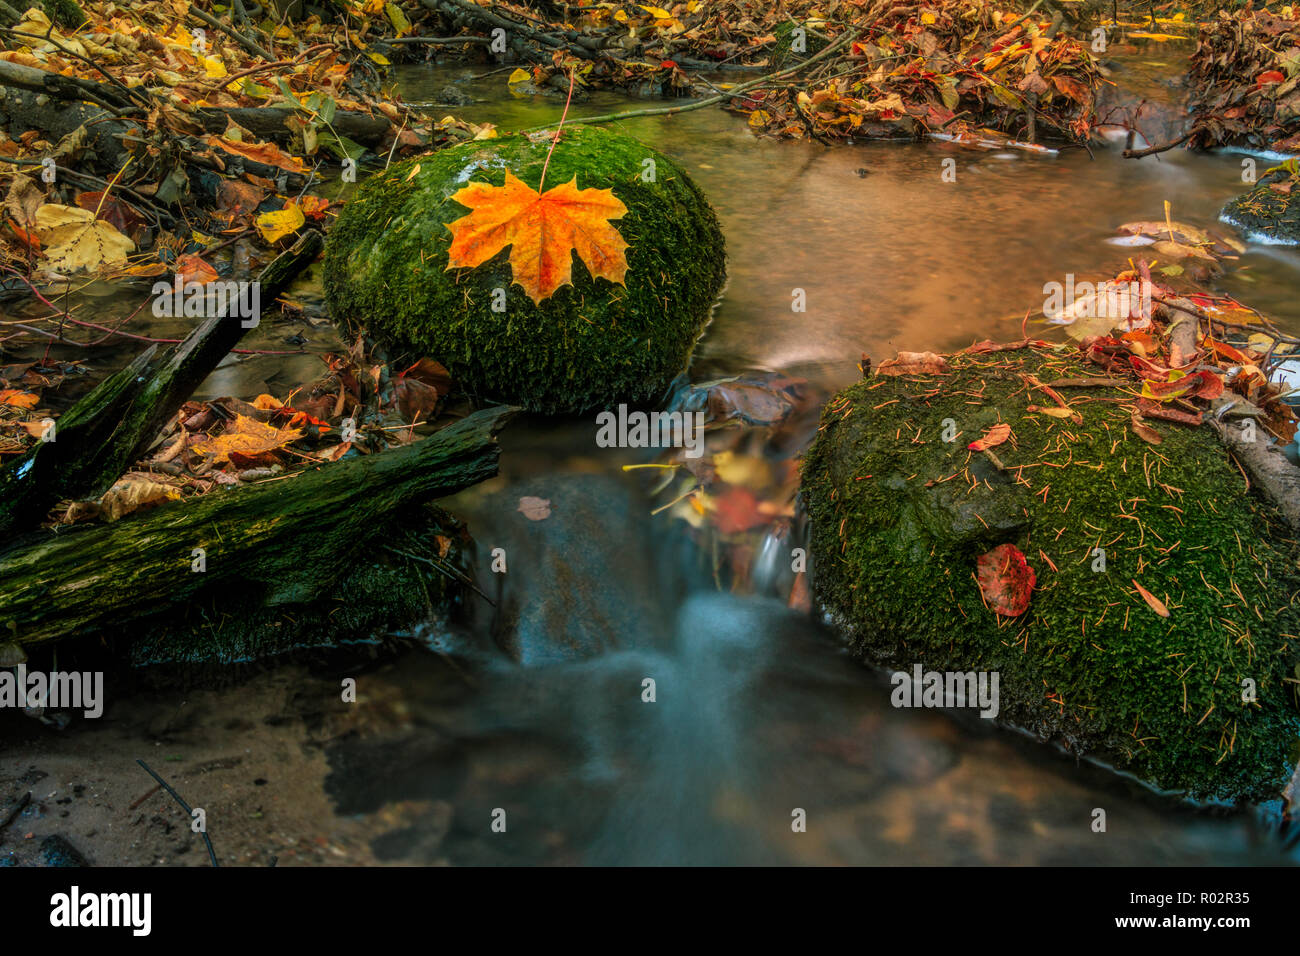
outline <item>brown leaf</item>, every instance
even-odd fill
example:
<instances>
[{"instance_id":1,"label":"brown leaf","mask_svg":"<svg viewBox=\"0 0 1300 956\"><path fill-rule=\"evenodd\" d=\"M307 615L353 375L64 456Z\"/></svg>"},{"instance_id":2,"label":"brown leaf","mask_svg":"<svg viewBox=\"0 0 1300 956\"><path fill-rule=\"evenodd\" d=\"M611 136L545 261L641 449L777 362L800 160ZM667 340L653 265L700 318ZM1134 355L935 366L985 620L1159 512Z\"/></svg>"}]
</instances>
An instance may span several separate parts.
<instances>
[{"instance_id":1,"label":"brown leaf","mask_svg":"<svg viewBox=\"0 0 1300 956\"><path fill-rule=\"evenodd\" d=\"M26 231L30 231L36 220L36 211L45 201L45 195L32 179L21 174L14 174L5 202L5 208L12 220Z\"/></svg>"},{"instance_id":2,"label":"brown leaf","mask_svg":"<svg viewBox=\"0 0 1300 956\"><path fill-rule=\"evenodd\" d=\"M111 522L140 509L182 498L180 491L172 485L160 482L141 474L128 474L114 484L98 501L99 512L104 520Z\"/></svg>"},{"instance_id":3,"label":"brown leaf","mask_svg":"<svg viewBox=\"0 0 1300 956\"><path fill-rule=\"evenodd\" d=\"M222 179L217 190L217 208L231 219L243 217L253 213L267 196L267 191L253 184L230 179Z\"/></svg>"},{"instance_id":4,"label":"brown leaf","mask_svg":"<svg viewBox=\"0 0 1300 956\"><path fill-rule=\"evenodd\" d=\"M277 146L271 143L247 144L211 134L206 140L208 145L219 148L229 153L247 158L263 164L293 172L307 172L307 167L298 159L286 153Z\"/></svg>"},{"instance_id":5,"label":"brown leaf","mask_svg":"<svg viewBox=\"0 0 1300 956\"><path fill-rule=\"evenodd\" d=\"M1165 604L1148 591L1133 578L1132 583L1149 607L1157 614L1162 617L1168 618L1171 614Z\"/></svg>"},{"instance_id":6,"label":"brown leaf","mask_svg":"<svg viewBox=\"0 0 1300 956\"><path fill-rule=\"evenodd\" d=\"M1163 441L1161 435L1148 425L1144 423L1141 417L1135 413L1131 419L1131 428L1136 435L1145 441L1152 444L1159 444Z\"/></svg>"},{"instance_id":7,"label":"brown leaf","mask_svg":"<svg viewBox=\"0 0 1300 956\"><path fill-rule=\"evenodd\" d=\"M888 376L939 374L948 372L948 365L945 357L933 352L916 352L900 351L896 358L883 362L877 367L876 374Z\"/></svg>"}]
</instances>

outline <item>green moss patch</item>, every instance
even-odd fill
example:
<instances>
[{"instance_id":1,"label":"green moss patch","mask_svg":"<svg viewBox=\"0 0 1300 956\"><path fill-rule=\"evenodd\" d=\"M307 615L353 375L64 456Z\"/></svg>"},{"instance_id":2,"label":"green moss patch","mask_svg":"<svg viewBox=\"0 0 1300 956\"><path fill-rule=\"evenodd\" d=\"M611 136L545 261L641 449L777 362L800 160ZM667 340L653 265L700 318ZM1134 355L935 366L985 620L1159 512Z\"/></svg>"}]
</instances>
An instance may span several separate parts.
<instances>
[{"instance_id":1,"label":"green moss patch","mask_svg":"<svg viewBox=\"0 0 1300 956\"><path fill-rule=\"evenodd\" d=\"M1296 547L1274 511L1246 493L1244 479L1210 429L1148 421L1163 441L1150 445L1130 430L1131 398L1113 386L1057 389L1082 417L1082 424L1026 409L1056 404L1021 378L1026 373L1046 382L1097 375L1070 355L1022 351L953 357L948 374L869 378L841 393L828 405L803 469L804 493L812 519L816 598L846 631L854 651L865 660L903 670L996 671L1001 674L1001 718L1125 769L1163 788L1183 789L1198 797L1275 797L1291 772L1300 728L1295 679L1300 658L1300 581ZM1021 549L1038 578L1028 610L1018 618L1000 617L984 605L974 573L978 556L1005 542ZM997 422L1011 425L1014 439L992 449L1003 468L966 446ZM1154 612L1133 585L1135 580L1169 607L1168 619ZM1246 680L1254 681L1255 702L1242 701ZM953 442L942 441L947 419L959 433ZM1096 571L1098 547L1106 551L1105 571Z\"/></svg>"},{"instance_id":2,"label":"green moss patch","mask_svg":"<svg viewBox=\"0 0 1300 956\"><path fill-rule=\"evenodd\" d=\"M1253 235L1289 244L1300 244L1300 193L1294 189L1300 182L1295 173L1279 168L1263 176L1253 189L1229 201L1221 212L1225 220ZM1289 192L1280 192L1272 188L1274 184L1288 183L1291 188Z\"/></svg>"},{"instance_id":3,"label":"green moss patch","mask_svg":"<svg viewBox=\"0 0 1300 956\"><path fill-rule=\"evenodd\" d=\"M351 330L364 329L396 350L442 361L462 388L483 398L503 400L542 412L577 411L656 399L686 365L724 280L725 252L716 217L701 191L674 162L630 137L603 129L581 127L566 129L547 167L545 189L577 178L579 188L610 188L629 210L613 223L628 243L626 286L592 277L578 257L573 259L573 282L536 306L512 279L508 248L477 268L448 270L449 225L469 210L449 198L471 180L502 185L507 170L537 189L551 137L514 136L466 144L398 164L364 182L330 233L325 260L325 287L332 315ZM501 296L505 289L504 311L493 311Z\"/></svg>"}]
</instances>

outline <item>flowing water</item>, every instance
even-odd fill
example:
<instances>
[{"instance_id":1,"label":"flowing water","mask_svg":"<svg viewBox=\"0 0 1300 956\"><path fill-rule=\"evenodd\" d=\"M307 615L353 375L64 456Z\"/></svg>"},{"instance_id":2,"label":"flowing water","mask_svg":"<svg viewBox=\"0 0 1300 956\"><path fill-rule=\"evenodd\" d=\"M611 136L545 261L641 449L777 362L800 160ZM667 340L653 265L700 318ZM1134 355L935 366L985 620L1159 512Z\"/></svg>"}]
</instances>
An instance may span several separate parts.
<instances>
[{"instance_id":1,"label":"flowing water","mask_svg":"<svg viewBox=\"0 0 1300 956\"><path fill-rule=\"evenodd\" d=\"M593 420L547 421L531 418L506 430L500 477L446 502L476 536L475 576L497 606L471 596L454 621L423 624L412 635L421 646L380 658L361 676L363 721L333 735L305 726L302 744L324 755L322 786L340 820L376 820L369 851L380 861L471 863L1234 863L1283 861L1289 854L1268 830L1277 805L1243 813L1188 806L982 720L890 707L886 678L851 661L828 630L774 596L774 582L757 574L715 578L707 538L654 506L633 453L598 449ZM1017 339L1025 310L1041 305L1045 282L1112 275L1130 252L1104 242L1125 221L1163 218L1167 199L1177 220L1212 226L1222 202L1242 189L1240 156L1175 153L1139 162L1122 160L1117 149L1064 150L1051 158L1014 151L972 153L943 144L877 143L847 147L755 140L738 117L707 110L627 121L621 126L680 162L714 201L728 243L729 284L689 372L695 383L750 372L798 377L823 396L859 377L859 357L888 358L898 349L953 349L983 338ZM480 100L472 107L429 110L514 130L556 121L563 100L508 93L504 73L476 79L481 68L404 67L401 84L407 101L432 101L448 84ZM1293 250L1252 246L1220 287L1300 331L1300 303L1292 293L1300 258ZM228 369L205 392L244 395L314 375L264 358ZM257 678L242 693L278 700L337 695L337 680L295 671ZM647 105L599 93L573 107L574 116ZM515 509L523 495L551 500L551 517L531 522ZM239 734L213 717L204 733L229 749L241 746ZM491 574L491 549L510 554L509 574ZM941 180L946 158L956 159L957 182ZM1095 808L1106 810L1107 831L1092 831ZM806 294L807 312L791 311L796 288ZM807 832L791 829L802 812Z\"/></svg>"}]
</instances>

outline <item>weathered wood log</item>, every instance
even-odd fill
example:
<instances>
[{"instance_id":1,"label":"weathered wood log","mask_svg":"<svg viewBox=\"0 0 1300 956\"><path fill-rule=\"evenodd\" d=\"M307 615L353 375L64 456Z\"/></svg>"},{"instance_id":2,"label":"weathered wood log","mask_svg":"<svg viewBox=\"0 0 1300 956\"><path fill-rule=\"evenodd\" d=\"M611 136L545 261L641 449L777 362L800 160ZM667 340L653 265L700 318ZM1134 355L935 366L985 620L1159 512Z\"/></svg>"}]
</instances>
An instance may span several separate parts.
<instances>
[{"instance_id":1,"label":"weathered wood log","mask_svg":"<svg viewBox=\"0 0 1300 956\"><path fill-rule=\"evenodd\" d=\"M236 616L279 605L302 605L317 599L360 564L374 559L365 550L385 541L405 511L418 503L453 493L495 475L500 453L494 437L516 410L503 406L481 410L424 440L396 450L320 466L244 488L215 491L198 499L171 503L134 514L114 523L31 533L0 551L0 633L24 646L89 633L115 633L215 598Z\"/></svg>"},{"instance_id":2,"label":"weathered wood log","mask_svg":"<svg viewBox=\"0 0 1300 956\"><path fill-rule=\"evenodd\" d=\"M304 117L303 113L288 107L237 107L233 108L204 108L196 111L196 118L211 132L223 132L231 121L261 138L284 140L292 133L285 122L293 116ZM376 146L392 128L391 122L384 115L355 111L337 110L329 124L335 132L366 146Z\"/></svg>"},{"instance_id":3,"label":"weathered wood log","mask_svg":"<svg viewBox=\"0 0 1300 956\"><path fill-rule=\"evenodd\" d=\"M1291 527L1300 532L1300 469L1285 458L1277 446L1270 446L1263 428L1249 427L1243 422L1220 421L1210 418L1210 423L1246 473L1251 487L1261 494L1263 498L1277 507Z\"/></svg>"},{"instance_id":4,"label":"weathered wood log","mask_svg":"<svg viewBox=\"0 0 1300 956\"><path fill-rule=\"evenodd\" d=\"M603 58L622 59L619 53L606 49L607 44L603 38L585 35L569 29L559 36L512 18L488 5L481 6L462 0L419 0L425 8L445 16L455 25L458 21L471 22L479 29L490 31L497 29L504 30L507 44L513 52L523 60L538 63L551 63L553 51L564 51L588 60L598 60Z\"/></svg>"},{"instance_id":5,"label":"weathered wood log","mask_svg":"<svg viewBox=\"0 0 1300 956\"><path fill-rule=\"evenodd\" d=\"M60 100L83 101L93 102L113 111L134 105L130 97L112 85L74 77L70 77L8 61L0 61L0 85L47 95Z\"/></svg>"},{"instance_id":6,"label":"weathered wood log","mask_svg":"<svg viewBox=\"0 0 1300 956\"><path fill-rule=\"evenodd\" d=\"M51 506L65 498L93 497L103 493L142 454L158 432L247 331L240 317L223 313L206 319L160 363L153 362L157 347L151 347L121 372L105 380L58 420L54 440L39 443L23 457L0 469L0 536L38 526ZM269 303L282 293L296 275L312 263L323 249L323 237L315 230L307 230L292 247L270 263L259 277L261 298Z\"/></svg>"}]
</instances>

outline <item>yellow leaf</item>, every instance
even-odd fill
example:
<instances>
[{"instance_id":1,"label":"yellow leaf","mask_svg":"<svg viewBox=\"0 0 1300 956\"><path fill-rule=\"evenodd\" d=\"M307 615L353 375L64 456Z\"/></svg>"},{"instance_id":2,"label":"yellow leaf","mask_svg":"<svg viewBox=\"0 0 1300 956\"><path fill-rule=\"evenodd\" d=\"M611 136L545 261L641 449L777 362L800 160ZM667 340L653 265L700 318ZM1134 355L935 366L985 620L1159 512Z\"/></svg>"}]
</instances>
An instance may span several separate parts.
<instances>
[{"instance_id":1,"label":"yellow leaf","mask_svg":"<svg viewBox=\"0 0 1300 956\"><path fill-rule=\"evenodd\" d=\"M281 239L294 233L305 224L305 219L302 209L295 204L290 204L286 208L261 214L257 217L255 224L259 232L267 242L273 244Z\"/></svg>"},{"instance_id":2,"label":"yellow leaf","mask_svg":"<svg viewBox=\"0 0 1300 956\"><path fill-rule=\"evenodd\" d=\"M412 26L409 20L401 9L395 3L387 2L383 6L384 12L389 21L397 32L398 37L403 36L411 32Z\"/></svg>"},{"instance_id":3,"label":"yellow leaf","mask_svg":"<svg viewBox=\"0 0 1300 956\"><path fill-rule=\"evenodd\" d=\"M531 73L527 70L520 68L516 68L508 78L508 85L513 85L531 80Z\"/></svg>"},{"instance_id":4,"label":"yellow leaf","mask_svg":"<svg viewBox=\"0 0 1300 956\"><path fill-rule=\"evenodd\" d=\"M57 226L42 236L50 266L58 272L93 272L124 265L130 252L135 249L135 242L104 221L92 220Z\"/></svg>"},{"instance_id":5,"label":"yellow leaf","mask_svg":"<svg viewBox=\"0 0 1300 956\"><path fill-rule=\"evenodd\" d=\"M367 52L366 55L375 63L382 66L386 66L390 65L390 62L383 54L371 52Z\"/></svg>"},{"instance_id":6,"label":"yellow leaf","mask_svg":"<svg viewBox=\"0 0 1300 956\"><path fill-rule=\"evenodd\" d=\"M648 6L641 6L642 9L657 19L672 19L672 14L668 11L658 7Z\"/></svg>"},{"instance_id":7,"label":"yellow leaf","mask_svg":"<svg viewBox=\"0 0 1300 956\"><path fill-rule=\"evenodd\" d=\"M289 428L279 429L238 413L235 420L222 434L194 444L191 449L198 454L212 457L215 464L227 461L232 453L253 457L273 451L301 437L302 430Z\"/></svg>"},{"instance_id":8,"label":"yellow leaf","mask_svg":"<svg viewBox=\"0 0 1300 956\"><path fill-rule=\"evenodd\" d=\"M931 12L923 12L921 16L921 21L923 24L930 25L935 23L937 18L935 14Z\"/></svg>"},{"instance_id":9,"label":"yellow leaf","mask_svg":"<svg viewBox=\"0 0 1300 956\"><path fill-rule=\"evenodd\" d=\"M490 259L508 245L514 282L522 287L535 304L551 296L561 286L572 284L572 256L575 251L592 275L623 285L628 265L624 252L628 244L609 221L626 215L627 207L608 189L578 189L577 177L542 194L507 171L503 187L473 182L450 197L472 211L446 227L452 232L448 268L474 268Z\"/></svg>"},{"instance_id":10,"label":"yellow leaf","mask_svg":"<svg viewBox=\"0 0 1300 956\"><path fill-rule=\"evenodd\" d=\"M52 203L47 203L37 208L34 221L34 231L44 240L50 232L59 227L75 223L86 223L94 220L94 214L92 210Z\"/></svg>"}]
</instances>

